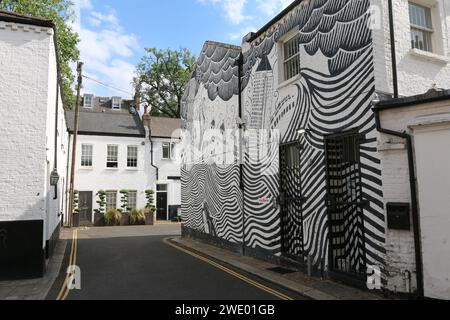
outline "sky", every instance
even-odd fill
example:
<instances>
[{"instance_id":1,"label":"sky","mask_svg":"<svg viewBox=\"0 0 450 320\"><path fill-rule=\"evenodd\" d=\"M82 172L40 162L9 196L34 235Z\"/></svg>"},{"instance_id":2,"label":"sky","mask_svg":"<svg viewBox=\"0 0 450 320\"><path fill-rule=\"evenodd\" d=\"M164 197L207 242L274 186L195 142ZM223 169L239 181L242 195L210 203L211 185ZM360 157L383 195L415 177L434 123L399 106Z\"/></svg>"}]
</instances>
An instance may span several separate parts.
<instances>
[{"instance_id":1,"label":"sky","mask_svg":"<svg viewBox=\"0 0 450 320\"><path fill-rule=\"evenodd\" d=\"M128 99L133 95L132 81L135 68L145 53L145 48L173 49L186 48L198 56L205 41L210 40L239 45L244 35L251 31L256 31L292 2L292 0L73 0L77 18L73 26L80 36L81 41L79 47L84 65L83 73L88 77L106 84L117 89L103 86L92 80L84 79L83 93L92 93L98 96L121 96Z\"/></svg>"}]
</instances>

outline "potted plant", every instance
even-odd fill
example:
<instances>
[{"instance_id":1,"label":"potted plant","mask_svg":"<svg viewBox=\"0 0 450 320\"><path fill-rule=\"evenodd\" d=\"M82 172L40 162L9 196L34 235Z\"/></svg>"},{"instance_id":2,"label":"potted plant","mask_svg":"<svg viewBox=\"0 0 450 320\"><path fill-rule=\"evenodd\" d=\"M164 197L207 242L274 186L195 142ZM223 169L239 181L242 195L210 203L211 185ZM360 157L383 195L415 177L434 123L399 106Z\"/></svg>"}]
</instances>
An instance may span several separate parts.
<instances>
[{"instance_id":1,"label":"potted plant","mask_svg":"<svg viewBox=\"0 0 450 320\"><path fill-rule=\"evenodd\" d=\"M127 190L122 190L120 191L121 197L121 208L120 210L122 214L122 217L120 222L120 226L125 226L129 225L130 221L129 209L128 202L128 197L129 191Z\"/></svg>"},{"instance_id":2,"label":"potted plant","mask_svg":"<svg viewBox=\"0 0 450 320\"><path fill-rule=\"evenodd\" d=\"M154 194L155 194L154 190L149 190L145 191L147 202L146 208L143 210L146 217L146 225L154 225L154 222L155 214L157 210L155 206L154 205Z\"/></svg>"},{"instance_id":3,"label":"potted plant","mask_svg":"<svg viewBox=\"0 0 450 320\"><path fill-rule=\"evenodd\" d=\"M74 227L78 227L79 225L79 215L80 211L79 206L79 191L74 190L73 207L73 225Z\"/></svg>"},{"instance_id":4,"label":"potted plant","mask_svg":"<svg viewBox=\"0 0 450 320\"><path fill-rule=\"evenodd\" d=\"M144 210L142 210L138 211L137 209L133 209L130 214L130 225L145 225L146 223L146 216Z\"/></svg>"},{"instance_id":5,"label":"potted plant","mask_svg":"<svg viewBox=\"0 0 450 320\"><path fill-rule=\"evenodd\" d=\"M119 226L122 218L122 215L120 211L116 209L111 209L107 211L104 217L105 225L108 226Z\"/></svg>"},{"instance_id":6,"label":"potted plant","mask_svg":"<svg viewBox=\"0 0 450 320\"><path fill-rule=\"evenodd\" d=\"M99 200L96 201L99 206L99 209L94 210L94 225L97 226L104 226L104 217L106 210L106 192L102 190L96 194Z\"/></svg>"}]
</instances>

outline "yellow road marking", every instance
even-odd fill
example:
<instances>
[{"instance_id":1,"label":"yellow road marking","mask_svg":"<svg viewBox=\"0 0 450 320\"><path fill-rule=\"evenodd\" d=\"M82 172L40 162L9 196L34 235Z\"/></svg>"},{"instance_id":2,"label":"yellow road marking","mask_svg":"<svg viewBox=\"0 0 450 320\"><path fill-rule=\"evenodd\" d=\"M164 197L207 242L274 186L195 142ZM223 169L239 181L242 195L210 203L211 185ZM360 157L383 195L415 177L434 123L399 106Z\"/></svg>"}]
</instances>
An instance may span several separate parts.
<instances>
[{"instance_id":1,"label":"yellow road marking","mask_svg":"<svg viewBox=\"0 0 450 320\"><path fill-rule=\"evenodd\" d=\"M203 261L231 275L239 279L260 289L283 300L295 300L290 297L273 289L266 286L244 276L213 261L190 251L173 244L168 241L168 239L164 239L163 242L168 245L191 256Z\"/></svg>"},{"instance_id":2,"label":"yellow road marking","mask_svg":"<svg viewBox=\"0 0 450 320\"><path fill-rule=\"evenodd\" d=\"M71 251L69 262L69 267L72 266L76 265L77 242L77 237L78 231L76 228L73 232L72 236L72 240ZM67 272L66 276L62 287L56 299L57 300L65 300L69 294L68 285L69 280L70 276Z\"/></svg>"}]
</instances>

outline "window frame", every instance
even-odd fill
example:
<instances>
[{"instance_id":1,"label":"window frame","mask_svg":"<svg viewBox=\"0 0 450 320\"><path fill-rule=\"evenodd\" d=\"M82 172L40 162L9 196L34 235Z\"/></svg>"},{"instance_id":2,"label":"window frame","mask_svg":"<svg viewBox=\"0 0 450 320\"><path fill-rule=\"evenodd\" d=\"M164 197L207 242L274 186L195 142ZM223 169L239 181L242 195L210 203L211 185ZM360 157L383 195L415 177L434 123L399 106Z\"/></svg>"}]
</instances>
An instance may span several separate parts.
<instances>
[{"instance_id":1,"label":"window frame","mask_svg":"<svg viewBox=\"0 0 450 320\"><path fill-rule=\"evenodd\" d=\"M109 169L118 169L119 167L119 146L117 145L107 145L107 152L106 167ZM115 148L116 150L115 159L117 160L112 160L114 155L115 154L110 153L110 148Z\"/></svg>"},{"instance_id":2,"label":"window frame","mask_svg":"<svg viewBox=\"0 0 450 320\"><path fill-rule=\"evenodd\" d=\"M90 109L94 108L93 107L93 100L94 96L92 95L84 95L83 100L83 108ZM90 103L88 104L86 104L86 100L89 98L90 99Z\"/></svg>"},{"instance_id":3,"label":"window frame","mask_svg":"<svg viewBox=\"0 0 450 320\"><path fill-rule=\"evenodd\" d=\"M105 200L105 205L106 211L114 209L117 209L118 199L117 195L117 191L109 190L110 191L106 191ZM109 203L109 197L110 195L114 195L115 203L116 204L112 207L108 205Z\"/></svg>"},{"instance_id":4,"label":"window frame","mask_svg":"<svg viewBox=\"0 0 450 320\"><path fill-rule=\"evenodd\" d=\"M434 37L435 31L433 20L433 9L430 7L423 4L412 1L408 1L408 8L410 24L411 49L414 49L432 53L436 52L435 51ZM412 15L411 11L413 6L424 9L425 13L425 23L429 22L430 26L426 26L420 25L413 23ZM413 37L413 32L421 33L423 40L423 48L420 47Z\"/></svg>"},{"instance_id":5,"label":"window frame","mask_svg":"<svg viewBox=\"0 0 450 320\"><path fill-rule=\"evenodd\" d=\"M93 145L91 144L82 144L81 147L81 157L80 162L81 168L92 168L93 166ZM89 155L84 154L85 148L85 147L89 147L90 149L90 155L88 154ZM90 157L90 161L89 159L87 160L90 165L84 165L86 157Z\"/></svg>"},{"instance_id":6,"label":"window frame","mask_svg":"<svg viewBox=\"0 0 450 320\"><path fill-rule=\"evenodd\" d=\"M122 106L122 99L119 97L112 97L111 104L111 108L114 110L120 110Z\"/></svg>"},{"instance_id":7,"label":"window frame","mask_svg":"<svg viewBox=\"0 0 450 320\"><path fill-rule=\"evenodd\" d=\"M127 168L131 169L135 169L138 168L139 156L139 150L138 146L133 145L129 145L128 147L127 145ZM133 159L130 157L134 156L134 155L130 156L130 148L136 149L135 150L135 158ZM129 164L131 163L132 165Z\"/></svg>"},{"instance_id":8,"label":"window frame","mask_svg":"<svg viewBox=\"0 0 450 320\"><path fill-rule=\"evenodd\" d=\"M174 143L168 142L163 142L162 145L162 159L165 160L172 160L172 153L173 149L172 144ZM165 153L164 152L165 148L168 148L168 157L165 157Z\"/></svg>"},{"instance_id":9,"label":"window frame","mask_svg":"<svg viewBox=\"0 0 450 320\"><path fill-rule=\"evenodd\" d=\"M300 68L301 64L300 55L300 45L298 41L300 36L298 29L293 29L286 37L286 38L281 41L281 49L282 53L281 60L281 66L282 82L286 82L296 78L300 75ZM286 53L287 49L286 46L291 42L295 40L297 40L297 51L287 58L286 59L287 54ZM292 62L296 60L298 64L297 66L298 70L288 77L287 68L287 64Z\"/></svg>"},{"instance_id":10,"label":"window frame","mask_svg":"<svg viewBox=\"0 0 450 320\"><path fill-rule=\"evenodd\" d=\"M128 207L130 211L134 209L137 209L137 202L138 192L136 190L132 190L128 192ZM133 194L134 196L134 206L131 206L130 203L130 194Z\"/></svg>"}]
</instances>

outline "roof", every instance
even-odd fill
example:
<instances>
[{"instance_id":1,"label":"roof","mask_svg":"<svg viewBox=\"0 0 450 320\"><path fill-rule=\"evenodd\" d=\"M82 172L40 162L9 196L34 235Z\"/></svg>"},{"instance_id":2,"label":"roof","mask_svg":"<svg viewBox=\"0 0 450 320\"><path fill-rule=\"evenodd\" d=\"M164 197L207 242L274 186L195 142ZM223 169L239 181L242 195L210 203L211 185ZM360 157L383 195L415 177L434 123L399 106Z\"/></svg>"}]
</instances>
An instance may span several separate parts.
<instances>
[{"instance_id":1,"label":"roof","mask_svg":"<svg viewBox=\"0 0 450 320\"><path fill-rule=\"evenodd\" d=\"M78 133L81 135L94 135L109 136L132 137L141 137L145 138L146 135L145 130L139 115L126 114L122 113L89 112L80 112L79 125L79 129ZM74 133L74 117L75 113L71 111L66 111L66 119L69 132Z\"/></svg>"},{"instance_id":2,"label":"roof","mask_svg":"<svg viewBox=\"0 0 450 320\"><path fill-rule=\"evenodd\" d=\"M251 42L255 40L271 27L272 25L276 23L280 20L289 12L298 5L305 0L295 0L287 7L281 12L271 20L259 30L255 33L251 33L249 37L248 38L248 42Z\"/></svg>"},{"instance_id":3,"label":"roof","mask_svg":"<svg viewBox=\"0 0 450 320\"><path fill-rule=\"evenodd\" d=\"M151 116L151 133L152 137L157 138L180 138L180 134L179 130L181 129L181 119L166 118L160 117L155 117Z\"/></svg>"},{"instance_id":4,"label":"roof","mask_svg":"<svg viewBox=\"0 0 450 320\"><path fill-rule=\"evenodd\" d=\"M130 107L134 107L135 103L134 100L121 99L121 110L112 109L112 97L103 97L95 96L92 94L84 94L80 108L80 112L91 112L116 113L114 114L120 113L129 114ZM92 104L90 108L84 108L84 101L86 96L92 96Z\"/></svg>"},{"instance_id":5,"label":"roof","mask_svg":"<svg viewBox=\"0 0 450 320\"><path fill-rule=\"evenodd\" d=\"M1 11L0 9L0 21L11 22L15 23L32 25L51 28L55 28L55 24L50 20L46 20L41 18L32 17L24 15L16 14L16 13Z\"/></svg>"},{"instance_id":6,"label":"roof","mask_svg":"<svg viewBox=\"0 0 450 320\"><path fill-rule=\"evenodd\" d=\"M450 89L444 90L431 89L426 94L417 95L406 97L385 100L380 102L375 105L374 110L377 111L388 109L392 109L401 107L405 107L422 104L436 102L441 101L450 100Z\"/></svg>"}]
</instances>

